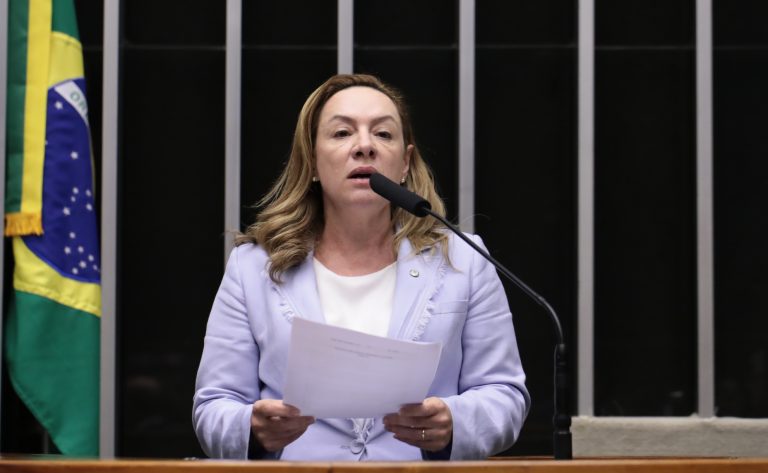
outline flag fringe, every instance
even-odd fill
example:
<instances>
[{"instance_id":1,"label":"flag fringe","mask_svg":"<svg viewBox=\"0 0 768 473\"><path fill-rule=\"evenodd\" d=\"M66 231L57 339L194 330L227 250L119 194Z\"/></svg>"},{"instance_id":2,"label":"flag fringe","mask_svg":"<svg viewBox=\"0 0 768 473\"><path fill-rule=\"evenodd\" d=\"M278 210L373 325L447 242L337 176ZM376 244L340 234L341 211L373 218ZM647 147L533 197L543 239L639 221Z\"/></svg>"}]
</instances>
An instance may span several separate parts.
<instances>
[{"instance_id":1,"label":"flag fringe","mask_svg":"<svg viewBox=\"0 0 768 473\"><path fill-rule=\"evenodd\" d=\"M41 213L26 213L18 212L5 215L5 236L43 235L42 218Z\"/></svg>"}]
</instances>

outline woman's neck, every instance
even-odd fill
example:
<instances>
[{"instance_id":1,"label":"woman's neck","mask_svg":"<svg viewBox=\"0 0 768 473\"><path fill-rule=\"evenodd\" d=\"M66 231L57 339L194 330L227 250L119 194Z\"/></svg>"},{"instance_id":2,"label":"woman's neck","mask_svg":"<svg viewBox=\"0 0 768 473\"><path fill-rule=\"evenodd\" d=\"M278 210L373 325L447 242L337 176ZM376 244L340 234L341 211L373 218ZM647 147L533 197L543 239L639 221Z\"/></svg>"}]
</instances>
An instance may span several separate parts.
<instances>
[{"instance_id":1,"label":"woman's neck","mask_svg":"<svg viewBox=\"0 0 768 473\"><path fill-rule=\"evenodd\" d=\"M377 271L387 266L395 261L395 253L393 245L394 235L389 212L375 216L367 215L347 215L345 219L337 216L326 217L324 228L315 247L315 256L325 267L338 274L348 276L364 275Z\"/></svg>"}]
</instances>

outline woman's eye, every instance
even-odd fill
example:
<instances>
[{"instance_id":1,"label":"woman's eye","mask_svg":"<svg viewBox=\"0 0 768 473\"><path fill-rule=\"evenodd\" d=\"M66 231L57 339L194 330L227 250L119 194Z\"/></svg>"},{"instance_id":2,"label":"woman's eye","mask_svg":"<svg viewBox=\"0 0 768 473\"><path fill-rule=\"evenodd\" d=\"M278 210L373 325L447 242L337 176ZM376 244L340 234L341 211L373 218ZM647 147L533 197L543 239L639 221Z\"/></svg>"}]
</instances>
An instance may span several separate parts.
<instances>
[{"instance_id":1,"label":"woman's eye","mask_svg":"<svg viewBox=\"0 0 768 473\"><path fill-rule=\"evenodd\" d=\"M337 138L346 137L350 134L348 130L338 130L334 132L333 136Z\"/></svg>"},{"instance_id":2,"label":"woman's eye","mask_svg":"<svg viewBox=\"0 0 768 473\"><path fill-rule=\"evenodd\" d=\"M392 138L392 134L390 132L386 131L380 131L376 133L377 135L378 136L385 139L390 139Z\"/></svg>"}]
</instances>

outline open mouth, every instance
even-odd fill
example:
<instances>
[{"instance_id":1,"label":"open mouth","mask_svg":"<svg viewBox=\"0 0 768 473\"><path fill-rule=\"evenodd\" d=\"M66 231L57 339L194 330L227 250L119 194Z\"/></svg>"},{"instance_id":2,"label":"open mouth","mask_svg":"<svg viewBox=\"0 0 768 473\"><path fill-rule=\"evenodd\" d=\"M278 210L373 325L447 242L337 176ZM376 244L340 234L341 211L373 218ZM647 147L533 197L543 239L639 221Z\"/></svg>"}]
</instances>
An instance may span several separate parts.
<instances>
[{"instance_id":1,"label":"open mouth","mask_svg":"<svg viewBox=\"0 0 768 473\"><path fill-rule=\"evenodd\" d=\"M362 166L353 170L348 176L349 179L362 180L368 180L372 174L376 172L376 169L370 166Z\"/></svg>"},{"instance_id":2,"label":"open mouth","mask_svg":"<svg viewBox=\"0 0 768 473\"><path fill-rule=\"evenodd\" d=\"M361 172L359 173L354 173L349 176L350 179L369 179L372 173L368 172Z\"/></svg>"}]
</instances>

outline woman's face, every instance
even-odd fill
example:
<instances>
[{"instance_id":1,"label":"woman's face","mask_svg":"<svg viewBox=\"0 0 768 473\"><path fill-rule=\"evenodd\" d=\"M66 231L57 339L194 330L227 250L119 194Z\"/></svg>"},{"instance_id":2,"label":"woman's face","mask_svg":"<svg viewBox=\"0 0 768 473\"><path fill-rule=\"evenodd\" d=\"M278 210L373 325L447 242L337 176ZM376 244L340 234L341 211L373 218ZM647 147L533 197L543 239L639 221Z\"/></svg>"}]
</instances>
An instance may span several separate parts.
<instances>
[{"instance_id":1,"label":"woman's face","mask_svg":"<svg viewBox=\"0 0 768 473\"><path fill-rule=\"evenodd\" d=\"M316 172L321 184L325 206L333 206L340 210L354 206L385 207L387 202L371 190L368 177L377 171L397 183L407 174L413 145L405 146L401 120L395 105L388 96L372 88L361 86L356 86L339 91L330 98L321 110L315 144Z\"/></svg>"}]
</instances>

